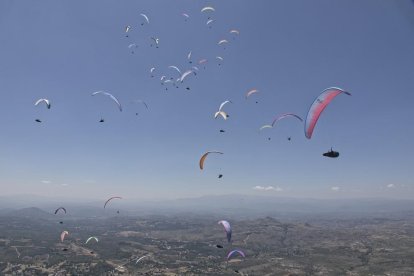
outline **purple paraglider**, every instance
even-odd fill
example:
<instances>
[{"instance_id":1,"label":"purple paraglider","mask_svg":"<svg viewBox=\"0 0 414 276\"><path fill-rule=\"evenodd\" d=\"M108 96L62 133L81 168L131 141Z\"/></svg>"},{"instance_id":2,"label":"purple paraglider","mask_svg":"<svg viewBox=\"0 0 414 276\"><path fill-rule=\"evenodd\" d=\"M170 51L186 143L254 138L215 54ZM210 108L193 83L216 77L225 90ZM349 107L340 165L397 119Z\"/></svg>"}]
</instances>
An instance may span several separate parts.
<instances>
[{"instance_id":1,"label":"purple paraglider","mask_svg":"<svg viewBox=\"0 0 414 276\"><path fill-rule=\"evenodd\" d=\"M245 256L244 252L238 249L237 249L230 251L227 255L227 261L233 256L236 254L238 254L244 258L245 258Z\"/></svg>"},{"instance_id":2,"label":"purple paraglider","mask_svg":"<svg viewBox=\"0 0 414 276\"><path fill-rule=\"evenodd\" d=\"M222 224L225 230L228 242L230 243L231 242L232 230L229 222L224 220L222 220L218 222L218 224Z\"/></svg>"}]
</instances>

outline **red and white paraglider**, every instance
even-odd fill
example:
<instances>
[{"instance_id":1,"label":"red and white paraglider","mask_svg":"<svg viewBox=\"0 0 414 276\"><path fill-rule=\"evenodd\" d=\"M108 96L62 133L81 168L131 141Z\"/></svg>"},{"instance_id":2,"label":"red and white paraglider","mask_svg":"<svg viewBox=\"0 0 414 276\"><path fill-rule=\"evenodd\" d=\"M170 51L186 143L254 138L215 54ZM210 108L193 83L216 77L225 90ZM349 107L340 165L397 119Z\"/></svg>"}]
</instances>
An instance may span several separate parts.
<instances>
[{"instance_id":1,"label":"red and white paraglider","mask_svg":"<svg viewBox=\"0 0 414 276\"><path fill-rule=\"evenodd\" d=\"M341 94L351 95L350 93L340 88L336 87L331 87L324 90L315 100L312 104L308 112L305 123L305 134L306 138L311 139L314 129L319 118L321 114L330 102L337 96Z\"/></svg>"}]
</instances>

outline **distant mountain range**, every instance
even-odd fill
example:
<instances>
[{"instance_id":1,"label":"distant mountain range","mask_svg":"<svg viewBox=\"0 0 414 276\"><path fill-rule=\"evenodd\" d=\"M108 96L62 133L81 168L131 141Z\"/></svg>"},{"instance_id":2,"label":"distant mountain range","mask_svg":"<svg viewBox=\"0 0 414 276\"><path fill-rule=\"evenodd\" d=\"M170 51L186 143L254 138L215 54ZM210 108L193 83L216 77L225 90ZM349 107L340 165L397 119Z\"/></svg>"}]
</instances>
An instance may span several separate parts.
<instances>
[{"instance_id":1,"label":"distant mountain range","mask_svg":"<svg viewBox=\"0 0 414 276\"><path fill-rule=\"evenodd\" d=\"M148 201L128 199L122 199L107 209L103 209L103 201L86 201L30 196L0 197L0 216L7 215L41 217L45 219L52 216L55 209L64 205L68 211L68 217L103 217L114 214L118 209L122 215L168 215L180 213L219 215L223 216L245 218L263 216L290 217L295 216L338 214L353 216L372 214L377 214L414 213L414 200L372 199L304 199L267 196L235 195L206 196L197 198L157 201Z\"/></svg>"},{"instance_id":2,"label":"distant mountain range","mask_svg":"<svg viewBox=\"0 0 414 276\"><path fill-rule=\"evenodd\" d=\"M53 214L47 212L36 207L30 207L28 208L24 208L10 211L5 213L4 215L15 217L23 218L44 219L50 219L54 218Z\"/></svg>"}]
</instances>

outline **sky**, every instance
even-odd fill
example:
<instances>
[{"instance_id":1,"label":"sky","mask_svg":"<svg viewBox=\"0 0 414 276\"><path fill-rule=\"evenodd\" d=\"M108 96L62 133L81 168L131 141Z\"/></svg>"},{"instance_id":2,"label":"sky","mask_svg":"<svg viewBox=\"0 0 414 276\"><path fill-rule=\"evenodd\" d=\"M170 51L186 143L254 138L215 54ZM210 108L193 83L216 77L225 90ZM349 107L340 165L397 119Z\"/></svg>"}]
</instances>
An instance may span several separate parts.
<instances>
[{"instance_id":1,"label":"sky","mask_svg":"<svg viewBox=\"0 0 414 276\"><path fill-rule=\"evenodd\" d=\"M135 199L168 199L238 193L244 194L323 198L348 197L352 198L371 197L414 198L414 146L414 118L412 111L414 96L414 6L411 1L366 0L362 1L331 0L237 1L116 1L112 0L70 1L23 1L5 0L0 2L0 91L3 101L0 111L0 185L3 195L28 194L74 198L105 198L116 195ZM259 131L260 126L270 123L279 113L292 112L304 118L313 101L326 87L339 86L353 95L338 95L321 115L311 139L305 139L303 124L292 117L279 122L276 128ZM208 59L206 66L200 66L197 76L190 76L177 88L160 84L161 75L178 78L178 73L167 66L174 65L185 71L204 58ZM118 97L123 107L122 113L108 97L90 94L101 89ZM219 150L225 154L209 156L202 171L197 167L201 155L208 150ZM222 101L231 100L223 109L231 116L226 120L212 118ZM321 156L332 147L341 153L338 159L332 159ZM52 109L33 105L38 98L49 98ZM204 6L214 6L215 12L199 12ZM153 46L150 37L160 38L159 48ZM246 99L246 92L254 88L260 91ZM216 44L221 38L230 41L224 47ZM238 29L241 35L230 35L230 29ZM127 38L125 31L127 24L132 26ZM148 109L135 100L145 100ZM191 50L193 65L186 57ZM128 46L133 43L139 46L132 51ZM147 25L141 12L150 17ZM214 20L209 27L205 24L209 18ZM216 56L224 57L220 66ZM148 71L154 66L153 78ZM186 20L182 13L191 16Z\"/></svg>"}]
</instances>

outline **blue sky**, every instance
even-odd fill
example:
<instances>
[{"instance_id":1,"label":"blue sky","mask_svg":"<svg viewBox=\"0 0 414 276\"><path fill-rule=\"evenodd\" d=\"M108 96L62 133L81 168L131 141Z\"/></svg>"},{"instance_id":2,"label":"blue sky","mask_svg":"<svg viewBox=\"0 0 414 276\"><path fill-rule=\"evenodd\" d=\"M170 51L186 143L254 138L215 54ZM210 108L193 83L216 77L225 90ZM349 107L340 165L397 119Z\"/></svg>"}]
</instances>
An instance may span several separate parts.
<instances>
[{"instance_id":1,"label":"blue sky","mask_svg":"<svg viewBox=\"0 0 414 276\"><path fill-rule=\"evenodd\" d=\"M3 103L0 113L2 131L0 146L0 184L5 194L25 193L52 196L103 198L114 194L132 198L173 198L231 193L264 194L299 197L381 197L414 198L413 166L414 162L412 105L414 101L414 7L410 1L365 0L361 1L320 0L250 1L21 1L5 0L0 2L0 87ZM260 126L270 123L277 114L291 111L305 118L309 106L322 90L331 86L338 86L352 93L351 97L340 95L324 111L310 140L305 138L302 124L291 118L280 122L277 128L258 131ZM190 67L186 58L190 50L194 61L204 58L210 59L205 70L201 65L199 75L189 77L179 89L171 87L166 91L159 81L160 75L179 76L167 66L175 65L184 70ZM97 90L104 90L117 96L124 108L120 113L108 98L90 95ZM207 150L221 150L225 155L208 158L204 172L198 169L198 159ZM224 108L231 117L226 121L212 118L221 102L228 99L233 102ZM38 98L49 98L53 104L51 110L33 105ZM328 159L321 156L332 146L341 153L339 159ZM213 13L200 13L201 8L209 4L217 10ZM246 100L243 95L252 88L261 91ZM160 48L151 47L151 35L160 39ZM254 186L273 186L279 190L257 191ZM151 24L142 26L141 12L148 15ZM142 99L148 103L149 111L132 101ZM222 38L231 42L224 48L216 44ZM123 30L129 24L133 28L127 39ZM132 43L139 44L133 55L127 46ZM209 15L214 21L211 30L205 25ZM241 35L233 37L227 32L237 28ZM215 59L216 55L225 58L220 67ZM182 15L183 11L191 16L186 22ZM155 66L154 79L148 72ZM43 120L41 124L35 122L36 117ZM106 123L98 122L102 116Z\"/></svg>"}]
</instances>

